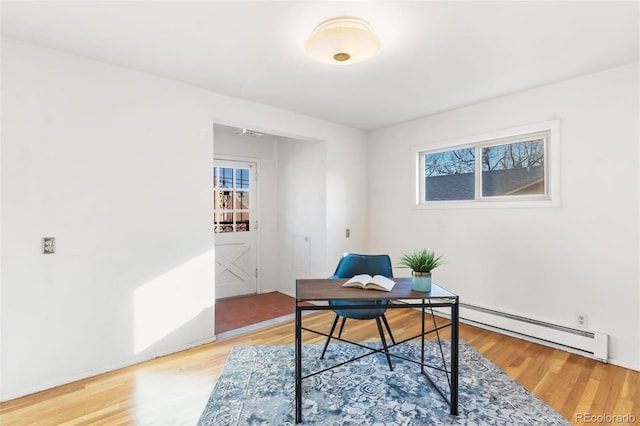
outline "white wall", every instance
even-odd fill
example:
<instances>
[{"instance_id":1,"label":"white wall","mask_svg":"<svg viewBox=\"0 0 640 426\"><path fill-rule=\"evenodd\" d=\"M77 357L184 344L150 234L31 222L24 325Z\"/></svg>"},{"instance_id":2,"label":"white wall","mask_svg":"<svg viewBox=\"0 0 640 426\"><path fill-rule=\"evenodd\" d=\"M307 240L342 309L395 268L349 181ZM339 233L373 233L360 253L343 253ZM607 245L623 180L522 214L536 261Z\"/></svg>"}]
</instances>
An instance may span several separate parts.
<instances>
[{"instance_id":1,"label":"white wall","mask_svg":"<svg viewBox=\"0 0 640 426\"><path fill-rule=\"evenodd\" d=\"M235 99L168 80L16 41L2 38L1 223L1 272L0 277L1 329L0 399L4 400L214 339L214 305L211 170L213 162L213 123L237 124L285 136L322 140L327 148L322 161L330 171L343 162L338 145L356 153L353 172L347 173L356 185L365 185L364 132L266 106ZM366 206L340 198L342 211L335 213L339 222L366 214ZM323 230L311 225L326 247L342 247L345 243L328 243L337 237L331 227L322 221ZM40 238L46 236L57 237L57 254L40 255ZM315 265L313 273L324 274L333 267L334 260ZM337 205L332 191L326 191L326 205ZM348 242L359 249L364 246L364 237Z\"/></svg>"},{"instance_id":2,"label":"white wall","mask_svg":"<svg viewBox=\"0 0 640 426\"><path fill-rule=\"evenodd\" d=\"M611 362L640 369L639 222L639 151L638 63L629 65L504 97L373 132L371 136L369 198L371 250L388 250L396 259L404 252L421 247L434 248L448 263L434 271L435 280L461 295L460 301L554 323L575 326L575 313L588 313L590 329L609 334ZM438 209L413 209L412 146L427 145L551 119L561 119L561 206L557 208Z\"/></svg>"},{"instance_id":3,"label":"white wall","mask_svg":"<svg viewBox=\"0 0 640 426\"><path fill-rule=\"evenodd\" d=\"M359 142L351 143L344 141L297 141L280 139L277 144L279 187L278 191L281 279L280 291L291 295L295 294L294 282L296 278L322 277L331 275L343 253L348 252L368 253L368 246L366 198L367 194L365 139L360 137ZM305 268L304 256L309 256L309 273ZM295 239L301 245L292 247L291 241ZM350 237L346 237L346 228L350 228ZM296 252L297 260L293 257Z\"/></svg>"},{"instance_id":4,"label":"white wall","mask_svg":"<svg viewBox=\"0 0 640 426\"><path fill-rule=\"evenodd\" d=\"M369 244L369 221L370 213L367 202L368 192L370 185L369 173L376 174L380 172L376 169L368 170L367 165L368 154L364 155L368 150L368 141L363 138L357 138L355 134L349 141L331 140L325 146L327 158L332 160L326 163L326 175L327 201L325 206L326 212L327 238L326 245L328 275L332 275L342 254L349 252L375 254ZM350 229L350 237L346 237L346 229Z\"/></svg>"},{"instance_id":5,"label":"white wall","mask_svg":"<svg viewBox=\"0 0 640 426\"><path fill-rule=\"evenodd\" d=\"M212 235L203 231L210 227L211 207L209 182L213 146L210 138L200 136L212 128L206 93L129 71L4 40L2 47L2 348L2 398L47 387L114 366L213 338ZM57 254L41 255L40 238L46 236L57 237Z\"/></svg>"},{"instance_id":6,"label":"white wall","mask_svg":"<svg viewBox=\"0 0 640 426\"><path fill-rule=\"evenodd\" d=\"M326 156L324 142L280 140L278 144L278 158L279 166L278 173L279 237L280 275L282 279L282 291L287 294L295 295L294 283L296 278L307 278L326 275L326 212L324 207L327 191L325 173Z\"/></svg>"}]
</instances>

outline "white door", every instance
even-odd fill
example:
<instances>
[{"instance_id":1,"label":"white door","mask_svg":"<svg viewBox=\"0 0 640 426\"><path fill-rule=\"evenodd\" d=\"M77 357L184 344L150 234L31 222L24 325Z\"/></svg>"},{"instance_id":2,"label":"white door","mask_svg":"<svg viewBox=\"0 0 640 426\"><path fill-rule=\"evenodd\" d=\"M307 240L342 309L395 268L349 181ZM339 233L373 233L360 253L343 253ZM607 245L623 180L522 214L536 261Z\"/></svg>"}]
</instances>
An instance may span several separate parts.
<instances>
[{"instance_id":1,"label":"white door","mask_svg":"<svg viewBox=\"0 0 640 426\"><path fill-rule=\"evenodd\" d=\"M216 298L224 298L248 294L257 293L257 242L256 201L256 163L224 160L215 160L213 175L215 252L216 268L215 276Z\"/></svg>"}]
</instances>

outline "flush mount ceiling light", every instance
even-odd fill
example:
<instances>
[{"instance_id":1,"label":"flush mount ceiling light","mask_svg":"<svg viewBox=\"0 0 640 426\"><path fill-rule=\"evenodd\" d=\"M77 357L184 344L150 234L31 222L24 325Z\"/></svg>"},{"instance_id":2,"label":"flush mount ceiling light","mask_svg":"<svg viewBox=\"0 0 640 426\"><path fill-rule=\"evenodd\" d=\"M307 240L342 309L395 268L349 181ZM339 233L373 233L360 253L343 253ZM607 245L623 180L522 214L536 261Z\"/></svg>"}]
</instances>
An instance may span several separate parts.
<instances>
[{"instance_id":1,"label":"flush mount ceiling light","mask_svg":"<svg viewBox=\"0 0 640 426\"><path fill-rule=\"evenodd\" d=\"M305 47L308 54L318 61L336 64L350 64L364 61L378 52L380 48L380 40L372 31L372 27L364 20L353 17L337 17L323 22L316 27L306 43Z\"/></svg>"}]
</instances>

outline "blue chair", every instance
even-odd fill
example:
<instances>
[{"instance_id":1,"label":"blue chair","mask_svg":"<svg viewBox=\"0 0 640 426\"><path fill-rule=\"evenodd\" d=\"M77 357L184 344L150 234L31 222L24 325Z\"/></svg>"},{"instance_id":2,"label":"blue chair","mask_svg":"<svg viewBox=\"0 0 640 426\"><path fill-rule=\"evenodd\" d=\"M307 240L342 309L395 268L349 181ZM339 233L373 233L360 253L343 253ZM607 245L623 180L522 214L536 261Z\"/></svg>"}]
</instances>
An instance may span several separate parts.
<instances>
[{"instance_id":1,"label":"blue chair","mask_svg":"<svg viewBox=\"0 0 640 426\"><path fill-rule=\"evenodd\" d=\"M359 274L380 275L391 278L393 277L391 261L388 255L369 255L346 253L340 260L335 272L329 279L349 278ZM394 345L395 341L390 329L388 322L385 316L386 308L379 309L334 309L335 317L330 330L320 358L324 358L325 353L335 330L339 319L342 318L342 322L337 337L340 338L347 318L361 320L368 320L375 319L377 324L378 329L383 347L390 369L393 370L392 364L388 351L387 343L382 325L383 322ZM349 301L331 300L328 305L338 308L342 305L350 305L359 304L364 305L372 303L365 301ZM388 300L376 302L382 306L390 304Z\"/></svg>"}]
</instances>

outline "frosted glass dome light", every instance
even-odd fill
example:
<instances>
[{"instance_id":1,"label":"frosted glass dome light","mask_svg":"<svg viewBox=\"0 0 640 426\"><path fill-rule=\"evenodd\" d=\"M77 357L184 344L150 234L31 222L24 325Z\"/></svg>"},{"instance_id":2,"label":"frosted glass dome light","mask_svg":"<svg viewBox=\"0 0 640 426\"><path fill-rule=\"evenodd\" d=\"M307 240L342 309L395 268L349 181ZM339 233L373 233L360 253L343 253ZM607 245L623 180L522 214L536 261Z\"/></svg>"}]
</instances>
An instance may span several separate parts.
<instances>
[{"instance_id":1,"label":"frosted glass dome light","mask_svg":"<svg viewBox=\"0 0 640 426\"><path fill-rule=\"evenodd\" d=\"M372 28L366 21L353 17L337 17L323 22L316 27L307 41L305 47L307 53L316 60L327 63L338 64L350 64L364 61L377 53L381 46L379 38L373 33Z\"/></svg>"}]
</instances>

